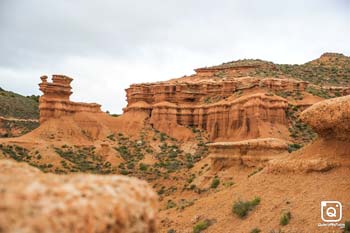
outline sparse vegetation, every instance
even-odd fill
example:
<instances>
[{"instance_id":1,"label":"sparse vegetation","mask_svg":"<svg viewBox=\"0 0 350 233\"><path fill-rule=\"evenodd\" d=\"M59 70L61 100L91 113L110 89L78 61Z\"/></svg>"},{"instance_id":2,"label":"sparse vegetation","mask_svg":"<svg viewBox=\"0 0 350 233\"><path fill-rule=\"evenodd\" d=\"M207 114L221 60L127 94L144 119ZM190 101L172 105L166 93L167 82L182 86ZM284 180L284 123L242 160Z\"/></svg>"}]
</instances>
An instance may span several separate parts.
<instances>
[{"instance_id":1,"label":"sparse vegetation","mask_svg":"<svg viewBox=\"0 0 350 233\"><path fill-rule=\"evenodd\" d=\"M262 231L258 228L255 228L251 230L250 233L259 233Z\"/></svg>"},{"instance_id":2,"label":"sparse vegetation","mask_svg":"<svg viewBox=\"0 0 350 233\"><path fill-rule=\"evenodd\" d=\"M101 156L95 154L95 147L85 147L81 148L75 147L68 147L64 148L55 148L55 152L62 158L68 162L60 163L70 172L82 172L100 174L107 174L114 173L115 171L110 162L102 160Z\"/></svg>"},{"instance_id":3,"label":"sparse vegetation","mask_svg":"<svg viewBox=\"0 0 350 233\"><path fill-rule=\"evenodd\" d=\"M232 212L236 215L241 218L243 218L247 216L249 211L253 210L256 206L260 204L260 200L261 201L259 197L255 197L252 201L242 201L240 200L235 202L232 208Z\"/></svg>"},{"instance_id":4,"label":"sparse vegetation","mask_svg":"<svg viewBox=\"0 0 350 233\"><path fill-rule=\"evenodd\" d=\"M214 177L214 179L213 179L210 187L213 189L215 189L219 186L220 182L220 179L218 177Z\"/></svg>"},{"instance_id":5,"label":"sparse vegetation","mask_svg":"<svg viewBox=\"0 0 350 233\"><path fill-rule=\"evenodd\" d=\"M291 212L287 211L289 212L283 212L280 218L280 225L284 226L289 224L289 223L291 219Z\"/></svg>"},{"instance_id":6,"label":"sparse vegetation","mask_svg":"<svg viewBox=\"0 0 350 233\"><path fill-rule=\"evenodd\" d=\"M259 168L255 170L251 173L249 175L248 173L248 178L258 173L263 170L263 168Z\"/></svg>"},{"instance_id":7,"label":"sparse vegetation","mask_svg":"<svg viewBox=\"0 0 350 233\"><path fill-rule=\"evenodd\" d=\"M343 233L350 233L350 221L345 221L344 226Z\"/></svg>"},{"instance_id":8,"label":"sparse vegetation","mask_svg":"<svg viewBox=\"0 0 350 233\"><path fill-rule=\"evenodd\" d=\"M39 118L39 114L38 103L37 97L27 97L17 94L13 92L6 91L2 89L1 91L0 89L0 116L6 117L10 118L10 117L14 118L25 119L37 119Z\"/></svg>"},{"instance_id":9,"label":"sparse vegetation","mask_svg":"<svg viewBox=\"0 0 350 233\"><path fill-rule=\"evenodd\" d=\"M39 169L44 172L54 172L54 170L52 170L53 166L53 164L49 163L48 164L44 163L40 163L34 160L37 159L37 160L41 159L41 155L37 153L33 155L28 149L21 147L17 145L6 145L0 144L0 150L7 158L11 158L19 162L26 162L30 165ZM37 155L36 157L34 156Z\"/></svg>"},{"instance_id":10,"label":"sparse vegetation","mask_svg":"<svg viewBox=\"0 0 350 233\"><path fill-rule=\"evenodd\" d=\"M197 223L193 228L193 233L199 233L206 229L212 224L210 220L206 219L204 220L203 220Z\"/></svg>"},{"instance_id":11,"label":"sparse vegetation","mask_svg":"<svg viewBox=\"0 0 350 233\"><path fill-rule=\"evenodd\" d=\"M294 143L295 144L288 144L288 152L291 153L294 151L298 150L298 149L302 148L302 145Z\"/></svg>"}]
</instances>

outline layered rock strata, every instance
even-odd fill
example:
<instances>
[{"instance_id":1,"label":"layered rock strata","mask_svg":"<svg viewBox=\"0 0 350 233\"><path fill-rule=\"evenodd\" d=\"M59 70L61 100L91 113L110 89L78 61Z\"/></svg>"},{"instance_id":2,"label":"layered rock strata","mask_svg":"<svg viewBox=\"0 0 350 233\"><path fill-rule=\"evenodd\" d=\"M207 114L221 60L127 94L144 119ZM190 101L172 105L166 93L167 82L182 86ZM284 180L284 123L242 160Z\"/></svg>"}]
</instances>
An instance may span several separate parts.
<instances>
[{"instance_id":1,"label":"layered rock strata","mask_svg":"<svg viewBox=\"0 0 350 233\"><path fill-rule=\"evenodd\" d=\"M269 161L282 153L286 152L288 147L288 143L284 140L272 138L262 138L260 139L254 139L235 142L222 142L212 143L208 144L209 148L210 157L211 163L211 167L212 171L218 171L229 168L236 165L254 166L263 166Z\"/></svg>"},{"instance_id":2,"label":"layered rock strata","mask_svg":"<svg viewBox=\"0 0 350 233\"><path fill-rule=\"evenodd\" d=\"M40 89L43 93L39 100L40 120L40 124L51 118L58 118L62 116L68 116L78 112L101 113L100 104L90 103L92 104L74 102L70 101L71 89L72 89L70 84L73 79L63 75L53 75L51 83L47 81L48 77L43 75L41 78L42 81L39 85Z\"/></svg>"},{"instance_id":3,"label":"layered rock strata","mask_svg":"<svg viewBox=\"0 0 350 233\"><path fill-rule=\"evenodd\" d=\"M207 131L210 136L210 140L232 140L237 138L248 139L272 135L262 135L265 133L260 128L264 125L270 125L275 124L287 127L287 122L285 112L288 105L287 100L274 95L266 94L270 91L304 91L307 86L306 82L287 79L246 77L244 78L237 78L230 80L213 81L207 80L200 82L169 82L161 83L132 85L126 90L127 94L128 106L124 110L125 112L136 111L142 111L147 113L150 117L152 126L161 131L167 132L170 127L196 127ZM240 92L246 90L258 90L250 94L240 97Z\"/></svg>"},{"instance_id":4,"label":"layered rock strata","mask_svg":"<svg viewBox=\"0 0 350 233\"><path fill-rule=\"evenodd\" d=\"M66 175L43 174L38 170L24 163L18 163L7 160L0 160L0 226L1 232L24 232L28 233L53 232L92 232L139 233L149 233L156 232L157 197L148 184L135 178L114 175L108 176L88 175L84 174Z\"/></svg>"},{"instance_id":5,"label":"layered rock strata","mask_svg":"<svg viewBox=\"0 0 350 233\"><path fill-rule=\"evenodd\" d=\"M266 89L266 91L274 91L278 90L289 91L304 91L308 85L307 82L290 79L269 78L249 77L230 79L196 81L195 77L193 77L193 81L187 80L189 81L179 82L175 81L154 83L136 84L131 85L127 90L126 88L128 107L137 102L142 101L152 105L161 102L165 101L177 104L181 104L194 105L203 104L206 97L215 96L219 96L222 98L227 98L236 92L257 87Z\"/></svg>"}]
</instances>

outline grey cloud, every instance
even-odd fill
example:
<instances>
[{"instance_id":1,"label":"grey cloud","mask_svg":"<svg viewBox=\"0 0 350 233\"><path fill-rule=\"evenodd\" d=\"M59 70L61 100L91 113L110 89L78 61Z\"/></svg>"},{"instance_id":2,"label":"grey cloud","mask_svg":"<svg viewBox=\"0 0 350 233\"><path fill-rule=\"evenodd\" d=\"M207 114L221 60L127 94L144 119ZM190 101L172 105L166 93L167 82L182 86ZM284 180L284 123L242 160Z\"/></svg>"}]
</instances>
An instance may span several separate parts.
<instances>
[{"instance_id":1,"label":"grey cloud","mask_svg":"<svg viewBox=\"0 0 350 233\"><path fill-rule=\"evenodd\" d=\"M0 86L6 86L27 94L36 92L36 85L24 88L18 80L36 84L39 74L64 73L68 75L85 75L77 78L84 79L84 85L92 85L99 73L103 74L105 82L115 82L115 92L119 92L117 100L112 89L106 93L101 89L96 89L96 96L107 95L103 99L95 98L110 108L118 105L119 112L124 103L123 89L132 82L142 82L173 77L172 75L188 74L194 67L210 65L241 58L260 58L281 63L301 63L319 56L322 52L331 51L350 53L349 37L350 7L348 0L296 0L290 1L268 0L224 0L218 1L200 0L151 0L145 1L127 0L104 0L100 1L88 0L0 0ZM88 90L80 90L80 97L87 97ZM88 67L81 63L82 59L89 65ZM107 68L107 64L118 67Z\"/></svg>"}]
</instances>

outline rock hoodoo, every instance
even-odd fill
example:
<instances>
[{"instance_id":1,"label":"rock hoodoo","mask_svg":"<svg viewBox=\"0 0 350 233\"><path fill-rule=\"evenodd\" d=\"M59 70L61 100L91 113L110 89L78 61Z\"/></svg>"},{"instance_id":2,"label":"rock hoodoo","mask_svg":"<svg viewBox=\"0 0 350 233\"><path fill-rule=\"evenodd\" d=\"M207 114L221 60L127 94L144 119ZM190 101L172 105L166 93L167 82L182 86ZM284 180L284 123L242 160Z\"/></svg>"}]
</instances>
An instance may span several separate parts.
<instances>
[{"instance_id":1,"label":"rock hoodoo","mask_svg":"<svg viewBox=\"0 0 350 233\"><path fill-rule=\"evenodd\" d=\"M104 176L80 174L72 175L65 175L43 174L38 170L24 163L18 163L7 160L0 160L0 199L0 224L2 232L24 232L28 233L41 232L105 232L128 233L156 233L157 196L146 182L123 176Z\"/></svg>"},{"instance_id":2,"label":"rock hoodoo","mask_svg":"<svg viewBox=\"0 0 350 233\"><path fill-rule=\"evenodd\" d=\"M84 103L79 103L70 101L71 89L72 89L70 84L73 79L69 77L62 75L53 75L51 83L47 81L48 77L46 76L41 77L42 82L39 84L40 90L44 93L40 98L39 104L40 116L40 124L51 118L58 118L64 116L71 115L78 112L86 112L97 113L101 112L100 105L94 103L90 104Z\"/></svg>"}]
</instances>

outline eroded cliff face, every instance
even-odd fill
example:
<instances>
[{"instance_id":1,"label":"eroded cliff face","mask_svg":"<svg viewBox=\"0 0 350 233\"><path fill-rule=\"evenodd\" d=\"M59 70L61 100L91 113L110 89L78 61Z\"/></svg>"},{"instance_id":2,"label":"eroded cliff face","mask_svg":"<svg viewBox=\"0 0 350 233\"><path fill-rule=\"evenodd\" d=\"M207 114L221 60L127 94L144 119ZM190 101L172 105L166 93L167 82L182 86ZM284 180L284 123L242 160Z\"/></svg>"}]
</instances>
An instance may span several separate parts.
<instances>
[{"instance_id":1,"label":"eroded cliff face","mask_svg":"<svg viewBox=\"0 0 350 233\"><path fill-rule=\"evenodd\" d=\"M51 83L47 81L48 77L43 75L41 78L42 82L39 84L40 90L44 93L40 98L39 102L40 118L40 124L51 118L58 118L64 116L68 116L78 112L101 113L100 105L94 103L90 104L86 103L79 103L70 101L71 89L72 89L70 84L73 79L69 77L62 75L53 75Z\"/></svg>"},{"instance_id":2,"label":"eroded cliff face","mask_svg":"<svg viewBox=\"0 0 350 233\"><path fill-rule=\"evenodd\" d=\"M124 110L125 112L134 111L143 111L150 115L150 121L154 128L172 135L170 128L176 128L184 131L189 127L194 127L205 130L209 133L210 139L212 141L240 140L275 136L286 139L285 133L287 129L287 121L285 112L288 106L288 100L270 93L276 91L281 91L300 92L304 91L308 84L306 82L288 79L249 77L216 80L208 79L202 79L197 82L197 75L188 79L184 79L172 80L168 82L149 84L141 84L133 85L126 90L127 94L128 106Z\"/></svg>"},{"instance_id":3,"label":"eroded cliff face","mask_svg":"<svg viewBox=\"0 0 350 233\"><path fill-rule=\"evenodd\" d=\"M158 211L157 196L146 182L124 176L103 176L82 174L66 175L45 174L27 164L6 160L0 160L0 199L0 224L2 232L24 232L28 233L35 232L104 232L127 233L150 233L157 232L156 217Z\"/></svg>"}]
</instances>

